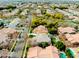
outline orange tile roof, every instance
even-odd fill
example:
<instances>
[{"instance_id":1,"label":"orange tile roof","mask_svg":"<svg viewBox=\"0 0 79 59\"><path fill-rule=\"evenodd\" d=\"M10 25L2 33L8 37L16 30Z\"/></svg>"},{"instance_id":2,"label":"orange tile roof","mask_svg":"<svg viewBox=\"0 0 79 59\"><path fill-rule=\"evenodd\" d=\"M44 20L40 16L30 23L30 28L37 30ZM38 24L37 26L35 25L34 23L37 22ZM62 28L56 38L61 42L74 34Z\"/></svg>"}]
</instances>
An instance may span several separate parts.
<instances>
[{"instance_id":1,"label":"orange tile roof","mask_svg":"<svg viewBox=\"0 0 79 59\"><path fill-rule=\"evenodd\" d=\"M59 58L58 52L57 48L53 46L49 46L43 49L43 48L36 46L37 47L33 47L29 48L27 56L29 58Z\"/></svg>"}]
</instances>

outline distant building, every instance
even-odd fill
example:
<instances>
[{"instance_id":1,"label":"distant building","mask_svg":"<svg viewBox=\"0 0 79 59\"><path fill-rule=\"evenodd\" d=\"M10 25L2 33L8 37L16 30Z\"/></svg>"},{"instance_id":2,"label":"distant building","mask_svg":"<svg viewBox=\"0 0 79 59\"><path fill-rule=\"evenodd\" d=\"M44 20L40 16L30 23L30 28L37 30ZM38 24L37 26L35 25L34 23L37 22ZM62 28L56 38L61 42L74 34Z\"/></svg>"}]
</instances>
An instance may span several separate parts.
<instances>
[{"instance_id":1,"label":"distant building","mask_svg":"<svg viewBox=\"0 0 79 59\"><path fill-rule=\"evenodd\" d=\"M56 12L54 10L46 9L47 10L46 13L50 14L54 14Z\"/></svg>"},{"instance_id":2,"label":"distant building","mask_svg":"<svg viewBox=\"0 0 79 59\"><path fill-rule=\"evenodd\" d=\"M22 19L16 18L6 27L12 28L16 28L17 24L19 24L21 20Z\"/></svg>"},{"instance_id":3,"label":"distant building","mask_svg":"<svg viewBox=\"0 0 79 59\"><path fill-rule=\"evenodd\" d=\"M38 16L42 16L41 10L40 9L36 9L36 15Z\"/></svg>"},{"instance_id":4,"label":"distant building","mask_svg":"<svg viewBox=\"0 0 79 59\"><path fill-rule=\"evenodd\" d=\"M16 9L11 12L7 12L3 13L4 18L5 17L8 17L16 15L19 11L19 9Z\"/></svg>"},{"instance_id":5,"label":"distant building","mask_svg":"<svg viewBox=\"0 0 79 59\"><path fill-rule=\"evenodd\" d=\"M28 13L28 9L24 9L26 10L23 10L23 13L22 11L20 15L26 16Z\"/></svg>"}]
</instances>

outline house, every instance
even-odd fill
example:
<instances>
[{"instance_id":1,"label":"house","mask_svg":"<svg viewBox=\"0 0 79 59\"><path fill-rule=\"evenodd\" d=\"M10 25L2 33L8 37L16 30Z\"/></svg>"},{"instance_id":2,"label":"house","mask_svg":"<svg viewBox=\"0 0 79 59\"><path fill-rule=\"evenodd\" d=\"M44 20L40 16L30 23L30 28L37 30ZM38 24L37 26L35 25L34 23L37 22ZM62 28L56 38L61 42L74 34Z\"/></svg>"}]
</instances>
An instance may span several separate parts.
<instances>
[{"instance_id":1,"label":"house","mask_svg":"<svg viewBox=\"0 0 79 59\"><path fill-rule=\"evenodd\" d=\"M75 33L76 31L74 28L70 27L59 27L58 30L58 34L60 35L68 33Z\"/></svg>"},{"instance_id":2,"label":"house","mask_svg":"<svg viewBox=\"0 0 79 59\"><path fill-rule=\"evenodd\" d=\"M78 32L77 34L75 29L71 27L67 27L63 28L64 27L59 27L58 30L59 35L60 39L64 41L65 45L68 47L74 47L79 45L79 34Z\"/></svg>"},{"instance_id":3,"label":"house","mask_svg":"<svg viewBox=\"0 0 79 59\"><path fill-rule=\"evenodd\" d=\"M0 55L1 58L7 58L8 56L9 51L6 49L2 49Z\"/></svg>"},{"instance_id":4,"label":"house","mask_svg":"<svg viewBox=\"0 0 79 59\"><path fill-rule=\"evenodd\" d=\"M19 33L14 29L8 28L4 28L0 30L0 47L5 48L11 44L9 43L13 44L10 42L12 42L17 39Z\"/></svg>"},{"instance_id":5,"label":"house","mask_svg":"<svg viewBox=\"0 0 79 59\"><path fill-rule=\"evenodd\" d=\"M47 34L48 33L48 29L44 26L41 25L37 27L33 30L33 33L38 34Z\"/></svg>"},{"instance_id":6,"label":"house","mask_svg":"<svg viewBox=\"0 0 79 59\"><path fill-rule=\"evenodd\" d=\"M57 48L53 46L49 46L43 49L43 48L36 46L37 47L33 47L29 48L27 55L27 58L59 58L58 51L58 49Z\"/></svg>"},{"instance_id":7,"label":"house","mask_svg":"<svg viewBox=\"0 0 79 59\"><path fill-rule=\"evenodd\" d=\"M39 43L44 42L48 42L50 45L51 40L49 36L48 35L48 31L46 27L41 25L37 27L31 32L36 35L35 36L35 37L30 38L28 42L30 43L28 44L31 44L33 46L38 44Z\"/></svg>"},{"instance_id":8,"label":"house","mask_svg":"<svg viewBox=\"0 0 79 59\"><path fill-rule=\"evenodd\" d=\"M66 39L66 41L70 42L69 43L65 45L71 46L69 47L78 47L79 45L79 33L75 33L77 34L66 34L64 35ZM69 44L70 45L68 45L68 44Z\"/></svg>"},{"instance_id":9,"label":"house","mask_svg":"<svg viewBox=\"0 0 79 59\"><path fill-rule=\"evenodd\" d=\"M37 34L35 37L31 38L30 37L28 43L33 46L39 45L38 44L38 43L45 42L49 43L50 45L51 41L51 39L47 36L49 35L43 34Z\"/></svg>"}]
</instances>

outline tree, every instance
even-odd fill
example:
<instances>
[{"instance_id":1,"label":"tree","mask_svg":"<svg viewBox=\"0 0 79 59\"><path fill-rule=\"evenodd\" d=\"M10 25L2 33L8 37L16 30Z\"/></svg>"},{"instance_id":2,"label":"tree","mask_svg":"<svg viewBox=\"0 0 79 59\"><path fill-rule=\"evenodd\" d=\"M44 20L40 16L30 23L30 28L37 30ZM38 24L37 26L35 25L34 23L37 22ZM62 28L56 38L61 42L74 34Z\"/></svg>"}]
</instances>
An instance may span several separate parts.
<instances>
[{"instance_id":1,"label":"tree","mask_svg":"<svg viewBox=\"0 0 79 59\"><path fill-rule=\"evenodd\" d=\"M59 13L55 13L54 16L54 18L59 19L63 19L64 18L63 14Z\"/></svg>"},{"instance_id":2,"label":"tree","mask_svg":"<svg viewBox=\"0 0 79 59\"><path fill-rule=\"evenodd\" d=\"M55 45L57 41L56 38L52 37L51 40L52 45Z\"/></svg>"},{"instance_id":3,"label":"tree","mask_svg":"<svg viewBox=\"0 0 79 59\"><path fill-rule=\"evenodd\" d=\"M12 5L7 5L6 9L13 9L17 7Z\"/></svg>"},{"instance_id":4,"label":"tree","mask_svg":"<svg viewBox=\"0 0 79 59\"><path fill-rule=\"evenodd\" d=\"M61 51L65 51L66 47L63 43L64 42L58 41L55 46Z\"/></svg>"},{"instance_id":5,"label":"tree","mask_svg":"<svg viewBox=\"0 0 79 59\"><path fill-rule=\"evenodd\" d=\"M60 58L67 58L65 53L63 52L62 52L59 54Z\"/></svg>"},{"instance_id":6,"label":"tree","mask_svg":"<svg viewBox=\"0 0 79 59\"><path fill-rule=\"evenodd\" d=\"M46 10L44 9L42 9L41 12L42 14L46 14Z\"/></svg>"},{"instance_id":7,"label":"tree","mask_svg":"<svg viewBox=\"0 0 79 59\"><path fill-rule=\"evenodd\" d=\"M51 6L52 9L56 9L58 7L54 5Z\"/></svg>"},{"instance_id":8,"label":"tree","mask_svg":"<svg viewBox=\"0 0 79 59\"><path fill-rule=\"evenodd\" d=\"M59 14L56 16L56 18L52 18L52 16L50 14L45 14L44 16L40 16L40 17L37 16L37 17L36 16L33 16L33 18L32 18L32 26L31 27L33 30L36 27L40 25L43 25L43 26L47 27L48 30L50 34L57 34L57 30L60 24L63 24L64 23L64 20L62 20L62 18L63 16L58 16ZM57 19L58 18L58 19Z\"/></svg>"},{"instance_id":9,"label":"tree","mask_svg":"<svg viewBox=\"0 0 79 59\"><path fill-rule=\"evenodd\" d=\"M49 46L48 42L40 42L42 43L38 43L38 47L39 46L43 48L47 47L48 46Z\"/></svg>"},{"instance_id":10,"label":"tree","mask_svg":"<svg viewBox=\"0 0 79 59\"><path fill-rule=\"evenodd\" d=\"M64 9L68 9L68 7L66 6L60 5L62 6L58 7L59 9L63 10Z\"/></svg>"},{"instance_id":11,"label":"tree","mask_svg":"<svg viewBox=\"0 0 79 59\"><path fill-rule=\"evenodd\" d=\"M0 27L4 27L4 21L2 20L0 20Z\"/></svg>"},{"instance_id":12,"label":"tree","mask_svg":"<svg viewBox=\"0 0 79 59\"><path fill-rule=\"evenodd\" d=\"M66 51L66 55L70 58L74 58L75 55L73 50L71 48L67 48Z\"/></svg>"}]
</instances>

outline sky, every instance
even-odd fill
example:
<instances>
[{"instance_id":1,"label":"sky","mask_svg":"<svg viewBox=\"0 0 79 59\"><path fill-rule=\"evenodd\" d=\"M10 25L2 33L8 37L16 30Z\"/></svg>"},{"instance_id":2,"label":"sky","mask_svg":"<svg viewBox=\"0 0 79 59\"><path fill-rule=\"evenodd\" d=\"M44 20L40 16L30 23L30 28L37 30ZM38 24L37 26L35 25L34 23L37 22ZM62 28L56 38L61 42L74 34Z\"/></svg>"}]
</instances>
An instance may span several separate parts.
<instances>
[{"instance_id":1,"label":"sky","mask_svg":"<svg viewBox=\"0 0 79 59\"><path fill-rule=\"evenodd\" d=\"M8 2L8 1L11 1L12 2L12 1L27 1L27 0L0 0L0 2ZM79 1L79 0L49 0L49 1ZM31 1L31 0L28 0L28 1ZM37 0L34 0L34 1L37 1ZM46 0L47 2L48 0ZM33 0L32 0L33 1ZM45 1L45 0L44 0Z\"/></svg>"},{"instance_id":2,"label":"sky","mask_svg":"<svg viewBox=\"0 0 79 59\"><path fill-rule=\"evenodd\" d=\"M0 0L1 1L13 1L11 0ZM79 1L79 0L67 0L68 1ZM12 0L15 1L20 1L18 0ZM62 0L64 1L66 1L66 0ZM61 0L60 0L60 1L61 1Z\"/></svg>"},{"instance_id":3,"label":"sky","mask_svg":"<svg viewBox=\"0 0 79 59\"><path fill-rule=\"evenodd\" d=\"M28 2L32 1L32 2L36 2L39 1L39 2L51 2L52 1L52 2L68 2L68 3L72 1L73 2L79 1L79 0L0 0L0 5L5 5L10 3L18 3L18 1L24 2L27 1ZM70 1L68 2L68 1ZM79 2L78 3L79 3Z\"/></svg>"}]
</instances>

